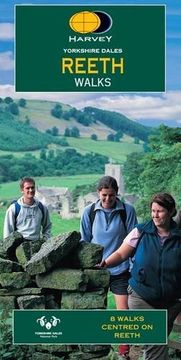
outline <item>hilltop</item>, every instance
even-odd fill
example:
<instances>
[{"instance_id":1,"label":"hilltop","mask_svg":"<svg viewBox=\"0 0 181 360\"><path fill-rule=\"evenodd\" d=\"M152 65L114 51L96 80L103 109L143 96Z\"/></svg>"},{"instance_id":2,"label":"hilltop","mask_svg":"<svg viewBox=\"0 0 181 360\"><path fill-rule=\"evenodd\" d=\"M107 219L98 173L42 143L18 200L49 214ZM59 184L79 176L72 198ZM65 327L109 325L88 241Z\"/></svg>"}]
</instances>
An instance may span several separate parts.
<instances>
[{"instance_id":1,"label":"hilltop","mask_svg":"<svg viewBox=\"0 0 181 360\"><path fill-rule=\"evenodd\" d=\"M39 100L29 100L21 99L16 101L10 98L6 98L0 102L0 123L2 136L0 142L0 150L18 151L26 151L45 148L50 144L56 144L63 145L61 137L66 135L66 139L71 136L89 138L96 135L96 140L107 140L110 135L119 137L114 141L118 141L125 135L139 140L146 141L152 129L137 123L120 114L114 112L101 110L89 107L81 111L71 107L71 106L55 102ZM78 129L78 133L73 133L67 132L72 129Z\"/></svg>"},{"instance_id":2,"label":"hilltop","mask_svg":"<svg viewBox=\"0 0 181 360\"><path fill-rule=\"evenodd\" d=\"M133 152L138 152L142 151L144 142L146 142L151 129L135 123L124 116L113 112L100 110L95 108L88 107L81 111L64 104L47 101L27 100L23 99L15 100L7 96L4 100L0 99L0 129L1 133L0 142L0 182L15 181L25 174L31 176L55 176L104 173L105 164L110 161L122 164L126 161L127 155Z\"/></svg>"}]
</instances>

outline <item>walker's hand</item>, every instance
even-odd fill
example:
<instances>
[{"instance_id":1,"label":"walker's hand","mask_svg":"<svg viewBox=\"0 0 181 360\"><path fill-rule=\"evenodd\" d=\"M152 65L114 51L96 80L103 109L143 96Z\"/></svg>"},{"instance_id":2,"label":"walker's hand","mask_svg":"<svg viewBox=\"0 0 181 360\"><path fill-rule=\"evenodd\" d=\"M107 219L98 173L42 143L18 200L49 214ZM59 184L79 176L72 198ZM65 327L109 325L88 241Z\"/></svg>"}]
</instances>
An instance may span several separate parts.
<instances>
[{"instance_id":1,"label":"walker's hand","mask_svg":"<svg viewBox=\"0 0 181 360\"><path fill-rule=\"evenodd\" d=\"M107 266L105 259L104 261L103 259L99 265L99 267L101 267L106 268Z\"/></svg>"}]
</instances>

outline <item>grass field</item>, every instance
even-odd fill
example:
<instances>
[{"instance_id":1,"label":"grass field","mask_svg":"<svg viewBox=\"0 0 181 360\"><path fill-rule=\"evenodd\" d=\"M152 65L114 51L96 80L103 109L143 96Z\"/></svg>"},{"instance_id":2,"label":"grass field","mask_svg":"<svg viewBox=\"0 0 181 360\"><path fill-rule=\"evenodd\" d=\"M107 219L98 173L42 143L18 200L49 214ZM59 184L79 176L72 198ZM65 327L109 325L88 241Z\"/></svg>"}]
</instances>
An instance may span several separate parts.
<instances>
[{"instance_id":1,"label":"grass field","mask_svg":"<svg viewBox=\"0 0 181 360\"><path fill-rule=\"evenodd\" d=\"M68 187L71 192L78 185L85 185L95 183L100 177L104 175L105 174L88 174L86 175L65 176L57 177L39 177L35 178L37 188L38 187L42 186L55 187ZM19 188L19 181L15 181L17 182L1 183L0 186L0 202L4 201L5 200L9 200L18 198L21 194Z\"/></svg>"},{"instance_id":2,"label":"grass field","mask_svg":"<svg viewBox=\"0 0 181 360\"><path fill-rule=\"evenodd\" d=\"M10 151L6 151L0 150L0 156L12 155L17 158L21 158L25 156L23 155L30 153L37 158L39 158L40 152L39 150L31 151L30 152L26 151L21 151L13 152L13 153Z\"/></svg>"},{"instance_id":3,"label":"grass field","mask_svg":"<svg viewBox=\"0 0 181 360\"><path fill-rule=\"evenodd\" d=\"M108 157L114 161L118 162L118 163L122 164L125 162L126 158L127 155L133 152L138 152L142 151L142 145L140 144L135 144L133 143L133 139L126 137L124 141L120 142L99 141L95 141L87 138L73 138L73 137L67 139L70 146L74 148L79 152L83 154L87 153L88 152L92 152L100 154Z\"/></svg>"},{"instance_id":4,"label":"grass field","mask_svg":"<svg viewBox=\"0 0 181 360\"><path fill-rule=\"evenodd\" d=\"M122 164L125 162L127 155L133 152L138 152L142 151L143 147L141 143L139 144L134 144L132 137L124 136L121 142L112 142L105 140L101 140L95 141L89 138L84 137L76 138L71 137L67 138L68 143L70 147L74 148L75 150L83 155L90 152L99 154L107 157L115 162ZM40 153L40 150L32 151L13 152L14 157L21 158L26 154L30 153L37 158L39 158ZM48 148L53 150L60 149L63 151L68 147L63 147L53 144L49 144ZM0 156L7 155L11 155L13 153L8 151L4 151L0 150Z\"/></svg>"}]
</instances>

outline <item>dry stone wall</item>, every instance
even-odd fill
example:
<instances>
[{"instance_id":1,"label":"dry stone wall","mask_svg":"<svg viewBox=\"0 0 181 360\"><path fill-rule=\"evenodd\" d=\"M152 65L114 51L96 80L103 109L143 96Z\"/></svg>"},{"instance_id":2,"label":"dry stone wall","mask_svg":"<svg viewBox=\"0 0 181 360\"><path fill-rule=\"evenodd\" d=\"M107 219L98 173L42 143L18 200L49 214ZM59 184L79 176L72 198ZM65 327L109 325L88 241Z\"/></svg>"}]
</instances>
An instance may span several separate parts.
<instances>
[{"instance_id":1,"label":"dry stone wall","mask_svg":"<svg viewBox=\"0 0 181 360\"><path fill-rule=\"evenodd\" d=\"M7 311L14 309L106 309L107 305L107 294L109 283L109 274L108 270L96 268L95 265L101 261L103 249L101 246L84 242L80 242L80 234L77 232L66 233L53 238L46 242L38 241L33 242L25 241L19 233L15 231L0 247L0 309ZM24 353L24 359L41 360L56 360L60 359L83 360L95 359L104 360L112 358L111 346L107 345L89 345L84 346L80 345L38 345L36 346L22 346L21 349Z\"/></svg>"}]
</instances>

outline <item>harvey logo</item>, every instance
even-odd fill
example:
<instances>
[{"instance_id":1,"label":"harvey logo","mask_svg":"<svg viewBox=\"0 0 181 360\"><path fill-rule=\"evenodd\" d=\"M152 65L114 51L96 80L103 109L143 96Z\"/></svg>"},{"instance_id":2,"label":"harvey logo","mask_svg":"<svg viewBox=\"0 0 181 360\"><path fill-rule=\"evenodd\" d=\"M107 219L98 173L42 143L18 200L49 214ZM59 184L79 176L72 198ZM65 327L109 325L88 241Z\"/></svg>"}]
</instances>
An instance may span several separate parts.
<instances>
[{"instance_id":1,"label":"harvey logo","mask_svg":"<svg viewBox=\"0 0 181 360\"><path fill-rule=\"evenodd\" d=\"M70 18L69 23L69 25L71 29L75 32L77 32L83 34L91 33L96 34L104 33L108 31L112 26L112 20L110 16L106 12L100 11L96 11L92 12L88 11L83 11L81 12L76 13Z\"/></svg>"}]
</instances>

